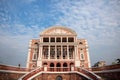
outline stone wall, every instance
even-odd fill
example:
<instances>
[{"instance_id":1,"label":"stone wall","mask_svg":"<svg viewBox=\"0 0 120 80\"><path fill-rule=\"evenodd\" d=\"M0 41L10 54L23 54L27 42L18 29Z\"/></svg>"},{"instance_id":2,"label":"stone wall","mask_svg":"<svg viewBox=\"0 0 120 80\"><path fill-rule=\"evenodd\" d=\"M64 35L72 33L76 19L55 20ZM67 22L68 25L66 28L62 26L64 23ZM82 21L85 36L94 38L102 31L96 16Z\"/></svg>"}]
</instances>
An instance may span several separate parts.
<instances>
[{"instance_id":1,"label":"stone wall","mask_svg":"<svg viewBox=\"0 0 120 80\"><path fill-rule=\"evenodd\" d=\"M0 72L0 80L19 80L17 79L24 75L23 73L14 73L4 72Z\"/></svg>"},{"instance_id":2,"label":"stone wall","mask_svg":"<svg viewBox=\"0 0 120 80\"><path fill-rule=\"evenodd\" d=\"M62 73L64 74L58 73L57 74L55 73L50 74L52 73L41 73L43 74L39 75L33 79L31 80L57 80L57 78L58 76L62 78L62 80L89 80L84 77L78 74L74 73Z\"/></svg>"}]
</instances>

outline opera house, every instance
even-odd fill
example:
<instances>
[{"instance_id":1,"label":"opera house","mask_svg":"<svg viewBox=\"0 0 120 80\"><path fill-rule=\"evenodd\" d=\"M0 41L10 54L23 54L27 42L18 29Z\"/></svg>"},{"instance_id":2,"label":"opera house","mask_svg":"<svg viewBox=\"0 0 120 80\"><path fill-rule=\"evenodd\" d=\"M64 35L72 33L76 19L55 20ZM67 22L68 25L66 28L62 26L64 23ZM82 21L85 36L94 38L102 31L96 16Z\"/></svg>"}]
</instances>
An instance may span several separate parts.
<instances>
[{"instance_id":1,"label":"opera house","mask_svg":"<svg viewBox=\"0 0 120 80\"><path fill-rule=\"evenodd\" d=\"M90 60L89 55L88 44L86 39L78 39L77 37L77 33L74 31L72 29L60 26L54 26L49 28L48 28L41 32L38 39L34 39L30 40L29 44L28 55L26 66L26 68L17 67L2 65L0 65L0 80L40 80L103 80L98 75L94 73L90 67Z\"/></svg>"}]
</instances>

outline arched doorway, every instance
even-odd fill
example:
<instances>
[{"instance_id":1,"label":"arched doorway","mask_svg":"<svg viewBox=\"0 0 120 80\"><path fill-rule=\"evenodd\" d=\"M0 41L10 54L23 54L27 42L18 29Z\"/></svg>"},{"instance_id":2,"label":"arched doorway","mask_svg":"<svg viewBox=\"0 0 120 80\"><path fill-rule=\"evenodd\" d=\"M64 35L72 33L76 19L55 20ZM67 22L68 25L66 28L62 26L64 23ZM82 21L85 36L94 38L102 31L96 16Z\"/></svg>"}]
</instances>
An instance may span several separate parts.
<instances>
[{"instance_id":1,"label":"arched doorway","mask_svg":"<svg viewBox=\"0 0 120 80\"><path fill-rule=\"evenodd\" d=\"M64 63L63 66L63 71L67 71L68 69L67 63Z\"/></svg>"},{"instance_id":2,"label":"arched doorway","mask_svg":"<svg viewBox=\"0 0 120 80\"><path fill-rule=\"evenodd\" d=\"M61 71L61 64L59 63L56 64L56 69L57 71Z\"/></svg>"},{"instance_id":3,"label":"arched doorway","mask_svg":"<svg viewBox=\"0 0 120 80\"><path fill-rule=\"evenodd\" d=\"M50 63L50 71L54 71L54 63Z\"/></svg>"},{"instance_id":4,"label":"arched doorway","mask_svg":"<svg viewBox=\"0 0 120 80\"><path fill-rule=\"evenodd\" d=\"M47 71L47 63L45 63L47 62L43 63L44 71Z\"/></svg>"},{"instance_id":5,"label":"arched doorway","mask_svg":"<svg viewBox=\"0 0 120 80\"><path fill-rule=\"evenodd\" d=\"M70 70L73 71L74 71L74 63L70 63Z\"/></svg>"},{"instance_id":6,"label":"arched doorway","mask_svg":"<svg viewBox=\"0 0 120 80\"><path fill-rule=\"evenodd\" d=\"M63 80L61 76L57 76L56 79L57 80Z\"/></svg>"}]
</instances>

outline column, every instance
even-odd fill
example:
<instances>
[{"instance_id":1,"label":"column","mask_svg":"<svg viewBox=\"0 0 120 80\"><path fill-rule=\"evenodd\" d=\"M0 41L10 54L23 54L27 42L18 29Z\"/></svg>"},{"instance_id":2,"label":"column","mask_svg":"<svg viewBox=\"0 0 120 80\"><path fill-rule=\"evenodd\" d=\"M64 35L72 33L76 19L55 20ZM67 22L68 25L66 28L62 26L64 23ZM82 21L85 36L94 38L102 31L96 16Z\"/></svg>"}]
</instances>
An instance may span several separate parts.
<instances>
[{"instance_id":1,"label":"column","mask_svg":"<svg viewBox=\"0 0 120 80\"><path fill-rule=\"evenodd\" d=\"M55 44L56 42L56 36L55 38Z\"/></svg>"},{"instance_id":2,"label":"column","mask_svg":"<svg viewBox=\"0 0 120 80\"><path fill-rule=\"evenodd\" d=\"M42 47L44 46L40 45L39 48L39 54L38 58L37 65L38 66L42 67Z\"/></svg>"},{"instance_id":3,"label":"column","mask_svg":"<svg viewBox=\"0 0 120 80\"><path fill-rule=\"evenodd\" d=\"M50 42L50 36L49 38L49 44Z\"/></svg>"},{"instance_id":4,"label":"column","mask_svg":"<svg viewBox=\"0 0 120 80\"><path fill-rule=\"evenodd\" d=\"M69 46L67 44L67 59L69 59Z\"/></svg>"},{"instance_id":5,"label":"column","mask_svg":"<svg viewBox=\"0 0 120 80\"><path fill-rule=\"evenodd\" d=\"M39 51L38 49L39 53L38 51L38 57L37 55L39 61L41 57L40 52L40 45L39 47Z\"/></svg>"},{"instance_id":6,"label":"column","mask_svg":"<svg viewBox=\"0 0 120 80\"><path fill-rule=\"evenodd\" d=\"M62 37L60 37L61 39L61 44L62 42Z\"/></svg>"},{"instance_id":7,"label":"column","mask_svg":"<svg viewBox=\"0 0 120 80\"><path fill-rule=\"evenodd\" d=\"M61 44L61 59L63 59L63 46Z\"/></svg>"},{"instance_id":8,"label":"column","mask_svg":"<svg viewBox=\"0 0 120 80\"><path fill-rule=\"evenodd\" d=\"M48 55L48 59L50 59L50 44L49 46Z\"/></svg>"},{"instance_id":9,"label":"column","mask_svg":"<svg viewBox=\"0 0 120 80\"><path fill-rule=\"evenodd\" d=\"M42 53L43 55L42 49L43 51L43 46L40 46L40 56L42 60Z\"/></svg>"},{"instance_id":10,"label":"column","mask_svg":"<svg viewBox=\"0 0 120 80\"><path fill-rule=\"evenodd\" d=\"M75 47L75 58L78 59L77 50L76 51L77 46L73 46Z\"/></svg>"},{"instance_id":11,"label":"column","mask_svg":"<svg viewBox=\"0 0 120 80\"><path fill-rule=\"evenodd\" d=\"M68 44L68 37L66 37L67 41Z\"/></svg>"},{"instance_id":12,"label":"column","mask_svg":"<svg viewBox=\"0 0 120 80\"><path fill-rule=\"evenodd\" d=\"M57 47L56 49L57 46L55 44L55 59L57 59Z\"/></svg>"},{"instance_id":13,"label":"column","mask_svg":"<svg viewBox=\"0 0 120 80\"><path fill-rule=\"evenodd\" d=\"M76 36L74 36L74 42L78 41L77 40Z\"/></svg>"},{"instance_id":14,"label":"column","mask_svg":"<svg viewBox=\"0 0 120 80\"><path fill-rule=\"evenodd\" d=\"M41 37L40 40L41 43L43 43L43 37Z\"/></svg>"}]
</instances>

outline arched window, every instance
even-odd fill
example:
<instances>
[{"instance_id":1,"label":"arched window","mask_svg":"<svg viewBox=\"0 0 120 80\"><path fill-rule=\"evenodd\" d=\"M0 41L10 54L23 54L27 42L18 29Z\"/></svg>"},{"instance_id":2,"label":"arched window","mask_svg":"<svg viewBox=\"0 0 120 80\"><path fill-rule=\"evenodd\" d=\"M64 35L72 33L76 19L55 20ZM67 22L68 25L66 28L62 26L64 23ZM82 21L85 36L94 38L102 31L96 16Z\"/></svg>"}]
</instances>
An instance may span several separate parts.
<instances>
[{"instance_id":1,"label":"arched window","mask_svg":"<svg viewBox=\"0 0 120 80\"><path fill-rule=\"evenodd\" d=\"M57 69L57 71L61 71L61 67L60 69L61 65L60 63L57 63L56 67Z\"/></svg>"},{"instance_id":2,"label":"arched window","mask_svg":"<svg viewBox=\"0 0 120 80\"><path fill-rule=\"evenodd\" d=\"M63 67L67 67L67 63L65 63L64 62Z\"/></svg>"},{"instance_id":3,"label":"arched window","mask_svg":"<svg viewBox=\"0 0 120 80\"><path fill-rule=\"evenodd\" d=\"M50 71L54 71L54 63L50 63Z\"/></svg>"},{"instance_id":4,"label":"arched window","mask_svg":"<svg viewBox=\"0 0 120 80\"><path fill-rule=\"evenodd\" d=\"M39 48L38 50L39 46L39 45L36 41L36 43L34 43L34 48L36 53L38 53Z\"/></svg>"},{"instance_id":5,"label":"arched window","mask_svg":"<svg viewBox=\"0 0 120 80\"><path fill-rule=\"evenodd\" d=\"M74 64L74 63L70 63L70 67L75 65Z\"/></svg>"},{"instance_id":6,"label":"arched window","mask_svg":"<svg viewBox=\"0 0 120 80\"><path fill-rule=\"evenodd\" d=\"M59 63L57 63L56 67L61 67L61 64Z\"/></svg>"},{"instance_id":7,"label":"arched window","mask_svg":"<svg viewBox=\"0 0 120 80\"><path fill-rule=\"evenodd\" d=\"M83 43L82 42L78 43L82 45Z\"/></svg>"},{"instance_id":8,"label":"arched window","mask_svg":"<svg viewBox=\"0 0 120 80\"><path fill-rule=\"evenodd\" d=\"M84 56L85 55L81 54L81 60L84 60Z\"/></svg>"},{"instance_id":9,"label":"arched window","mask_svg":"<svg viewBox=\"0 0 120 80\"><path fill-rule=\"evenodd\" d=\"M54 67L54 63L52 63L51 62L50 67Z\"/></svg>"},{"instance_id":10,"label":"arched window","mask_svg":"<svg viewBox=\"0 0 120 80\"><path fill-rule=\"evenodd\" d=\"M46 66L47 66L47 65L46 61L43 65Z\"/></svg>"},{"instance_id":11,"label":"arched window","mask_svg":"<svg viewBox=\"0 0 120 80\"><path fill-rule=\"evenodd\" d=\"M61 76L57 76L56 79L57 80L63 80Z\"/></svg>"},{"instance_id":12,"label":"arched window","mask_svg":"<svg viewBox=\"0 0 120 80\"><path fill-rule=\"evenodd\" d=\"M67 63L64 63L63 66L63 71L67 71L68 70L67 65Z\"/></svg>"}]
</instances>

